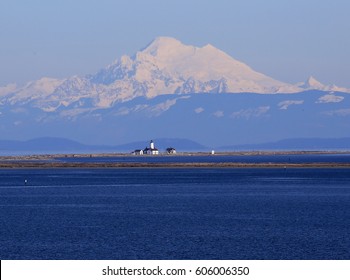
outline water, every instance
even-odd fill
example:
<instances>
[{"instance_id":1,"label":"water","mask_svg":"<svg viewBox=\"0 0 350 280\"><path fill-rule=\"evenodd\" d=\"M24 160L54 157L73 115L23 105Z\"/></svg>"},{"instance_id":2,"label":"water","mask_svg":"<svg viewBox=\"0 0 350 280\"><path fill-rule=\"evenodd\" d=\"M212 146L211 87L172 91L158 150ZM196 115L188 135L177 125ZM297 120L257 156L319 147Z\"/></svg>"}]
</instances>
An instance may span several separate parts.
<instances>
[{"instance_id":1,"label":"water","mask_svg":"<svg viewBox=\"0 0 350 280\"><path fill-rule=\"evenodd\" d=\"M133 156L129 155L125 156L99 157L60 157L55 159L56 161L63 162L88 162L93 163L104 162L133 163L137 162L148 163L180 163L203 162L215 163L222 162L224 163L229 162L254 163L327 163L331 162L338 163L343 163L350 162L350 153L342 154L290 154L278 155L280 154L272 155L203 155L181 156L172 155L154 156L145 155L141 156Z\"/></svg>"},{"instance_id":2,"label":"water","mask_svg":"<svg viewBox=\"0 0 350 280\"><path fill-rule=\"evenodd\" d=\"M290 169L172 168L120 168L116 169L58 169L0 170L0 259L350 259L350 169ZM25 178L29 182L24 185Z\"/></svg>"}]
</instances>

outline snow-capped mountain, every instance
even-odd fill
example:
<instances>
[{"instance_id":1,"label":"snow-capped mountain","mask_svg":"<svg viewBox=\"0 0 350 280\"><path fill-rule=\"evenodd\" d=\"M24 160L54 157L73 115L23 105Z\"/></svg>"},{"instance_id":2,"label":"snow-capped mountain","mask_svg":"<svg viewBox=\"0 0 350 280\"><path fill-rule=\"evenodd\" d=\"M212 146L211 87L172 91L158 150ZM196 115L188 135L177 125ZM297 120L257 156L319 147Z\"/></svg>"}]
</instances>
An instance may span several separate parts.
<instances>
[{"instance_id":1,"label":"snow-capped mountain","mask_svg":"<svg viewBox=\"0 0 350 280\"><path fill-rule=\"evenodd\" d=\"M113 63L102 69L95 74L82 77L75 76L64 79L42 78L36 81L30 82L23 87L18 87L13 84L0 88L0 104L20 105L26 104L46 112L55 112L55 111L75 108L76 111L92 110L111 107L118 103L128 101L141 96L153 98L159 95L170 94L205 93L237 93L241 92L262 93L293 93L313 89L339 91L347 91L346 89L323 85L311 77L306 83L294 85L281 82L255 71L245 64L236 60L225 53L209 44L203 47L197 47L186 45L175 39L166 37L158 37L146 47L130 57L125 55Z\"/></svg>"},{"instance_id":2,"label":"snow-capped mountain","mask_svg":"<svg viewBox=\"0 0 350 280\"><path fill-rule=\"evenodd\" d=\"M305 90L313 90L330 91L334 91L345 92L350 93L350 89L348 89L336 86L337 85L325 85L320 82L313 77L311 75L305 82L297 83L296 86Z\"/></svg>"},{"instance_id":3,"label":"snow-capped mountain","mask_svg":"<svg viewBox=\"0 0 350 280\"><path fill-rule=\"evenodd\" d=\"M6 102L12 105L19 104L23 104L28 103L34 100L44 100L52 95L55 90L62 82L62 80L44 77L36 81L29 82L23 88L18 88L14 85L10 91L9 89L9 94L3 93L6 97Z\"/></svg>"},{"instance_id":4,"label":"snow-capped mountain","mask_svg":"<svg viewBox=\"0 0 350 280\"><path fill-rule=\"evenodd\" d=\"M179 41L172 38L161 37L156 39L144 49L136 53L133 57L123 56L123 57L91 77L91 79L94 83L112 86L119 88L124 84L130 85L129 89L129 96L132 91L134 96L145 95L149 97L153 97L161 94L184 93L221 93L228 92L232 93L241 92L272 93L283 91L283 92L298 91L296 87L280 82L253 70L248 66L234 59L225 53L210 45L207 45L201 48L184 45Z\"/></svg>"}]
</instances>

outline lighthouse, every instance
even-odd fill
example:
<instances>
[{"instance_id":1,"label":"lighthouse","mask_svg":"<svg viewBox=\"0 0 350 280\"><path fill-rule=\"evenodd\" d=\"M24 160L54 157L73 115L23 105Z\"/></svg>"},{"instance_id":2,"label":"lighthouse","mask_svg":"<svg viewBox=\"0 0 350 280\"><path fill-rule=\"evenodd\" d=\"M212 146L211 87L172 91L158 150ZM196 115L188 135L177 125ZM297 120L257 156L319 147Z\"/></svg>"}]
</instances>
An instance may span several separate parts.
<instances>
[{"instance_id":1,"label":"lighthouse","mask_svg":"<svg viewBox=\"0 0 350 280\"><path fill-rule=\"evenodd\" d=\"M157 155L159 154L159 150L156 148L154 143L152 139L150 142L150 143L149 147L147 147L143 150L135 150L133 153L133 154L138 155Z\"/></svg>"},{"instance_id":2,"label":"lighthouse","mask_svg":"<svg viewBox=\"0 0 350 280\"><path fill-rule=\"evenodd\" d=\"M153 140L150 141L150 145L149 149L148 146L143 152L144 154L157 155L159 154L159 152L157 148L155 148L155 146Z\"/></svg>"}]
</instances>

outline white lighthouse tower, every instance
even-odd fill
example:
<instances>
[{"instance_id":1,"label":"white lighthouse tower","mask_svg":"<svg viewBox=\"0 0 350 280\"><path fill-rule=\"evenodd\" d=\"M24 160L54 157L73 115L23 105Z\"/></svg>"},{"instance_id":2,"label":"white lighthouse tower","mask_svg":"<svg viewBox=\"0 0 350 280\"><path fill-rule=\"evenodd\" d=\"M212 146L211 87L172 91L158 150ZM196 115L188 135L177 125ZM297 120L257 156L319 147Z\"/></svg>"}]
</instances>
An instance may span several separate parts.
<instances>
[{"instance_id":1,"label":"white lighthouse tower","mask_svg":"<svg viewBox=\"0 0 350 280\"><path fill-rule=\"evenodd\" d=\"M151 140L150 143L150 149L153 150L155 149L155 146L153 140Z\"/></svg>"}]
</instances>

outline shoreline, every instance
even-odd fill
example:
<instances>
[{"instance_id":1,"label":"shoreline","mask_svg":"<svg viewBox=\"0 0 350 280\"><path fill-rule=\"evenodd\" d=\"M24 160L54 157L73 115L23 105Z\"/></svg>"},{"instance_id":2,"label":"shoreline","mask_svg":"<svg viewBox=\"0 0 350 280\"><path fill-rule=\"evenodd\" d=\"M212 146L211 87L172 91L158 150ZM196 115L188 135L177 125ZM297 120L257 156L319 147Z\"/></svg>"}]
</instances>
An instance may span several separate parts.
<instances>
[{"instance_id":1,"label":"shoreline","mask_svg":"<svg viewBox=\"0 0 350 280\"><path fill-rule=\"evenodd\" d=\"M215 152L214 155L209 152L179 152L175 154L171 154L161 153L158 155L134 155L128 152L102 153L69 153L39 154L17 155L0 155L0 162L10 160L46 160L60 158L80 158L103 157L163 157L186 156L245 156L268 155L321 155L344 154L350 154L350 150L309 150L291 150L281 151L258 150L254 151L233 151Z\"/></svg>"},{"instance_id":2,"label":"shoreline","mask_svg":"<svg viewBox=\"0 0 350 280\"><path fill-rule=\"evenodd\" d=\"M35 155L13 156L0 156L0 169L16 169L35 168L39 169L58 168L146 168L285 168L350 168L350 162L330 162L314 162L301 163L281 162L261 162L257 163L235 162L199 162L195 160L188 162L113 162L106 161L104 162L68 162L63 159L77 158L78 159L107 157L105 158L117 157L132 158L167 157L171 158L175 156L182 157L207 156L215 157L216 156L264 156L268 155L272 156L277 155L333 155L350 154L350 151L246 151L240 152L219 152L213 155L207 152L191 152L173 154L149 155L133 155L129 153L106 153L84 154L51 154Z\"/></svg>"}]
</instances>

